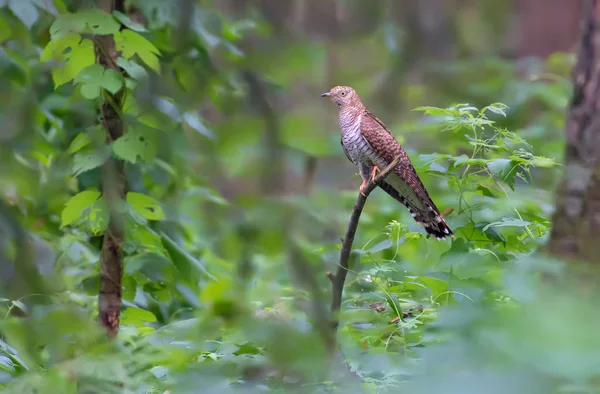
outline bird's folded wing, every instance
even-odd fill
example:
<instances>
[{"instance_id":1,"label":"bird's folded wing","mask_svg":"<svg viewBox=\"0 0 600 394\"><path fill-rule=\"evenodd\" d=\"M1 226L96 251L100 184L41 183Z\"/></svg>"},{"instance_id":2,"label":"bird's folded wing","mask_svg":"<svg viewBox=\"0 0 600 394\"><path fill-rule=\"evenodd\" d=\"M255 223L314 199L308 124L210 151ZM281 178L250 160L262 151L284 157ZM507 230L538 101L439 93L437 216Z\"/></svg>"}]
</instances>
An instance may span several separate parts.
<instances>
[{"instance_id":1,"label":"bird's folded wing","mask_svg":"<svg viewBox=\"0 0 600 394\"><path fill-rule=\"evenodd\" d=\"M383 122L374 115L368 111L364 111L361 122L361 133L365 139L385 162L389 164L397 157L401 157L400 162L388 176L385 181L397 190L400 194L405 196L416 208L424 209L423 203L428 205L433 209L438 211L415 170L407 154Z\"/></svg>"}]
</instances>

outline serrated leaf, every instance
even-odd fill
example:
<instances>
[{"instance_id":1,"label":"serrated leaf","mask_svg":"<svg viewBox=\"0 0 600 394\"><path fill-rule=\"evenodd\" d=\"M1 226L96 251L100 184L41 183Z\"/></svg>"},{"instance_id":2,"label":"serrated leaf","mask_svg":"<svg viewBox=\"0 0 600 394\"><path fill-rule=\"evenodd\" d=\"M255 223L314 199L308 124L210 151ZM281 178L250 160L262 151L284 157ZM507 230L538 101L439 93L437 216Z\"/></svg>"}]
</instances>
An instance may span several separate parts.
<instances>
[{"instance_id":1,"label":"serrated leaf","mask_svg":"<svg viewBox=\"0 0 600 394\"><path fill-rule=\"evenodd\" d=\"M114 34L115 43L118 51L121 51L122 56L127 59L133 57L136 53L149 67L158 72L160 71L159 61L157 56L160 52L151 42L139 34L131 30L124 30Z\"/></svg>"},{"instance_id":2,"label":"serrated leaf","mask_svg":"<svg viewBox=\"0 0 600 394\"><path fill-rule=\"evenodd\" d=\"M93 205L97 201L101 194L100 192L88 190L79 193L72 197L65 205L61 214L61 228L74 222L81 218L84 210Z\"/></svg>"},{"instance_id":3,"label":"serrated leaf","mask_svg":"<svg viewBox=\"0 0 600 394\"><path fill-rule=\"evenodd\" d=\"M81 84L81 94L87 99L92 99L96 98L100 95L101 89L105 89L113 94L119 91L123 85L123 78L121 73L113 69L105 69L102 65L94 64L87 67L80 72L75 79L76 83Z\"/></svg>"},{"instance_id":4,"label":"serrated leaf","mask_svg":"<svg viewBox=\"0 0 600 394\"><path fill-rule=\"evenodd\" d=\"M159 202L151 197L140 193L132 192L128 192L126 198L127 201L134 210L144 217L149 220L163 220L165 217L161 206Z\"/></svg>"},{"instance_id":5,"label":"serrated leaf","mask_svg":"<svg viewBox=\"0 0 600 394\"><path fill-rule=\"evenodd\" d=\"M73 173L76 177L83 172L91 170L104 164L110 156L110 150L109 146L93 147L85 148L76 153L73 158Z\"/></svg>"},{"instance_id":6,"label":"serrated leaf","mask_svg":"<svg viewBox=\"0 0 600 394\"><path fill-rule=\"evenodd\" d=\"M135 128L129 131L123 136L116 140L112 145L113 152L120 158L135 164L139 161L145 163L151 163L157 155L157 130L138 124Z\"/></svg>"}]
</instances>

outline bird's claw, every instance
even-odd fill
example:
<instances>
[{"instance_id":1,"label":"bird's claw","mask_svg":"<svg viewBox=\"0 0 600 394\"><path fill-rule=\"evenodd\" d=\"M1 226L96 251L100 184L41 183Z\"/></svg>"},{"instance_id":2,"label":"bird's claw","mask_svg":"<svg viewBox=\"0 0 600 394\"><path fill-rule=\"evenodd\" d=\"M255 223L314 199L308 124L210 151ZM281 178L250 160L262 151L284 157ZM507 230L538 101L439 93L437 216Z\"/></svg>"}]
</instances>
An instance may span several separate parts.
<instances>
[{"instance_id":1,"label":"bird's claw","mask_svg":"<svg viewBox=\"0 0 600 394\"><path fill-rule=\"evenodd\" d=\"M372 171L371 174L371 180L374 181L375 181L376 175L379 171L380 172L379 168L376 166L374 166Z\"/></svg>"},{"instance_id":2,"label":"bird's claw","mask_svg":"<svg viewBox=\"0 0 600 394\"><path fill-rule=\"evenodd\" d=\"M361 195L365 197L367 197L367 196L364 191L364 189L367 185L367 183L364 179L363 182L360 186L359 189Z\"/></svg>"}]
</instances>

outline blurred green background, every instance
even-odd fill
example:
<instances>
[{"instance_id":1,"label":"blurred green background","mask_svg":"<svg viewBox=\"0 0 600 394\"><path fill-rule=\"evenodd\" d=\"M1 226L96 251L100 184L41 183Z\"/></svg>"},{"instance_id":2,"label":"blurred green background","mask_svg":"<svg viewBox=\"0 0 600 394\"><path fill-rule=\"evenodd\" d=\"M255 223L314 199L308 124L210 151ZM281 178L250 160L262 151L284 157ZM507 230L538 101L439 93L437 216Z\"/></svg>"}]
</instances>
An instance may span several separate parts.
<instances>
[{"instance_id":1,"label":"blurred green background","mask_svg":"<svg viewBox=\"0 0 600 394\"><path fill-rule=\"evenodd\" d=\"M595 298L567 281L547 281L548 276L561 277L566 265L537 251L547 242L564 149L564 121L571 92L570 73L579 36L580 1L572 0L133 0L124 2L127 26L144 38L127 43L130 55L119 64L128 74L117 82L126 92L120 115L150 142L142 147L126 141L112 151L123 160L130 193L126 206L121 326L117 339L108 341L98 324L99 258L109 215L99 196L102 163L108 158L98 111L102 98L89 93L86 83L109 91L110 80L83 78L82 70L93 57L83 43L63 48L56 44L66 32L88 27L99 30L114 23L82 11L96 8L93 1L43 0L0 1L0 233L0 385L6 393L214 393L294 392L397 393L597 393L600 371ZM379 190L370 195L360 221L345 289L333 369L327 347L331 284L324 273L336 270L341 245L361 179L342 152L336 107L319 95L336 85L352 85L372 112L385 122L408 153L420 177L457 236L443 243L427 238L405 208Z\"/></svg>"}]
</instances>

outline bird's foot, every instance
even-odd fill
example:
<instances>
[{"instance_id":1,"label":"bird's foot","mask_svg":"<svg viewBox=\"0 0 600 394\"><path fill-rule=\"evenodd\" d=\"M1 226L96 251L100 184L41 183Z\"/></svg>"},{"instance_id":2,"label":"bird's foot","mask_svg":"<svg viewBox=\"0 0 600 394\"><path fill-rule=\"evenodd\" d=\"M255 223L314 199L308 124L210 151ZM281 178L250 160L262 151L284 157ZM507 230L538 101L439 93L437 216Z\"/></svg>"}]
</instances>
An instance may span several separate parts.
<instances>
[{"instance_id":1,"label":"bird's foot","mask_svg":"<svg viewBox=\"0 0 600 394\"><path fill-rule=\"evenodd\" d=\"M367 181L363 179L363 181L359 188L360 194L364 196L365 197L367 197L368 196L364 193L364 189L367 185Z\"/></svg>"},{"instance_id":2,"label":"bird's foot","mask_svg":"<svg viewBox=\"0 0 600 394\"><path fill-rule=\"evenodd\" d=\"M372 171L371 174L371 180L374 181L375 181L376 176L378 172L380 172L379 168L376 166L374 166Z\"/></svg>"}]
</instances>

